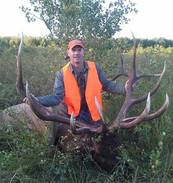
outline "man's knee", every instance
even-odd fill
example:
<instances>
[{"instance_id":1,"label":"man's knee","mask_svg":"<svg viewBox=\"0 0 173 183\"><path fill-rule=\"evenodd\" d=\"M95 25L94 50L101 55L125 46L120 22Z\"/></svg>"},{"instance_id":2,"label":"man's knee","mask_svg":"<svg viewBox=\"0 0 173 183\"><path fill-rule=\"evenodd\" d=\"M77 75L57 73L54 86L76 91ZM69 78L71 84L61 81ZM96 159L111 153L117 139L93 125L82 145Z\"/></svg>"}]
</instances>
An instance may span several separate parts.
<instances>
[{"instance_id":1,"label":"man's knee","mask_svg":"<svg viewBox=\"0 0 173 183\"><path fill-rule=\"evenodd\" d=\"M61 116L66 116L67 114L67 106L64 105L66 104L60 103L59 105L55 106L52 107L52 112L56 114L63 115Z\"/></svg>"}]
</instances>

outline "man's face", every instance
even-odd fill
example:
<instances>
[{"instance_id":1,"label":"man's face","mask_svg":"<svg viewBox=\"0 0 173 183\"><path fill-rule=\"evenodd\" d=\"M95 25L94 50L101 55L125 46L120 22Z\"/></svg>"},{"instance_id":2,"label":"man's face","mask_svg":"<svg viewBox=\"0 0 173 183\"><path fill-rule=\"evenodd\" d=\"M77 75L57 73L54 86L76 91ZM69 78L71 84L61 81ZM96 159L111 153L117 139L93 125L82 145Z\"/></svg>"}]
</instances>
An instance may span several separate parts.
<instances>
[{"instance_id":1,"label":"man's face","mask_svg":"<svg viewBox=\"0 0 173 183\"><path fill-rule=\"evenodd\" d=\"M70 61L72 65L78 65L83 64L84 49L80 46L74 46L73 48L68 50L68 56L70 57Z\"/></svg>"}]
</instances>

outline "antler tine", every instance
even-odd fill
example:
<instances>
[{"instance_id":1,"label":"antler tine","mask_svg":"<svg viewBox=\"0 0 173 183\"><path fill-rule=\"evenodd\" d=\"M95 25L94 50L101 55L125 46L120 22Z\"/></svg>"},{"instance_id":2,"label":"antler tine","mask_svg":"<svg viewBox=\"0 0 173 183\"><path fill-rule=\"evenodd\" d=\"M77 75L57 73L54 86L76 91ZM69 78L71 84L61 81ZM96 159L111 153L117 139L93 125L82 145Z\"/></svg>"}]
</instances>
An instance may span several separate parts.
<instances>
[{"instance_id":1,"label":"antler tine","mask_svg":"<svg viewBox=\"0 0 173 183\"><path fill-rule=\"evenodd\" d=\"M150 93L149 92L147 99L146 107L145 108L141 115L137 117L137 118L130 122L126 123L122 123L122 122L115 126L113 124L113 127L117 128L118 126L118 125L122 128L126 129L127 128L132 128L136 126L134 125L137 125L143 121L149 113L151 105Z\"/></svg>"},{"instance_id":2,"label":"antler tine","mask_svg":"<svg viewBox=\"0 0 173 183\"><path fill-rule=\"evenodd\" d=\"M130 73L125 70L124 67L123 63L124 63L121 50L120 49L120 53L121 65L121 75L128 77L130 76Z\"/></svg>"},{"instance_id":3,"label":"antler tine","mask_svg":"<svg viewBox=\"0 0 173 183\"><path fill-rule=\"evenodd\" d=\"M77 134L75 126L74 115L74 111L73 111L70 118L70 128L73 134L76 135Z\"/></svg>"},{"instance_id":4,"label":"antler tine","mask_svg":"<svg viewBox=\"0 0 173 183\"><path fill-rule=\"evenodd\" d=\"M132 32L133 39L134 49L133 56L132 71L131 73L127 72L124 68L123 64L123 60L121 50L120 48L120 57L121 65L120 63L121 67L120 72L115 76L112 78L108 80L113 81L119 77L122 76L129 77L127 78L131 79L131 83L133 83L130 85L134 84L137 79L136 74L136 68L135 64L136 54L136 43L135 38L133 34Z\"/></svg>"},{"instance_id":5,"label":"antler tine","mask_svg":"<svg viewBox=\"0 0 173 183\"><path fill-rule=\"evenodd\" d=\"M21 58L23 46L24 39L23 32L21 38L21 39L18 52L17 59L17 76L16 87L18 92L24 97L26 97L26 91L23 83L22 72Z\"/></svg>"},{"instance_id":6,"label":"antler tine","mask_svg":"<svg viewBox=\"0 0 173 183\"><path fill-rule=\"evenodd\" d=\"M166 94L166 99L164 105L156 112L147 116L146 115L145 121L146 121L156 118L160 116L166 111L169 106L169 98L167 92Z\"/></svg>"},{"instance_id":7,"label":"antler tine","mask_svg":"<svg viewBox=\"0 0 173 183\"><path fill-rule=\"evenodd\" d=\"M116 79L121 76L130 77L130 73L128 72L124 69L123 60L121 50L120 48L120 67L121 65L120 71L117 75L110 79L108 80L113 81Z\"/></svg>"},{"instance_id":8,"label":"antler tine","mask_svg":"<svg viewBox=\"0 0 173 183\"><path fill-rule=\"evenodd\" d=\"M95 95L95 103L99 113L101 120L102 124L106 125L106 124L102 111L97 99Z\"/></svg>"},{"instance_id":9,"label":"antler tine","mask_svg":"<svg viewBox=\"0 0 173 183\"><path fill-rule=\"evenodd\" d=\"M167 65L165 60L164 65L164 67L162 72L154 88L150 91L151 95L155 93L159 87L160 85L166 70Z\"/></svg>"},{"instance_id":10,"label":"antler tine","mask_svg":"<svg viewBox=\"0 0 173 183\"><path fill-rule=\"evenodd\" d=\"M108 130L108 128L105 121L101 108L97 100L96 95L95 98L95 103L98 110L101 122L101 126L97 128L94 132L100 133L104 132Z\"/></svg>"},{"instance_id":11,"label":"antler tine","mask_svg":"<svg viewBox=\"0 0 173 183\"><path fill-rule=\"evenodd\" d=\"M148 121L152 119L156 118L160 116L166 111L169 106L169 99L168 94L166 94L166 98L165 102L161 108L154 113L150 114L147 116L146 117L144 120L144 121ZM124 123L130 122L134 120L139 116L136 116L132 117L126 118L121 122Z\"/></svg>"},{"instance_id":12,"label":"antler tine","mask_svg":"<svg viewBox=\"0 0 173 183\"><path fill-rule=\"evenodd\" d=\"M151 95L153 95L158 89L162 80L166 70L166 65L167 67L166 62L165 60L164 65L164 67L162 73L161 73L159 78L155 86L150 92ZM133 100L133 103L137 104L138 103L142 102L143 101L147 98L147 94L146 94L141 97Z\"/></svg>"},{"instance_id":13,"label":"antler tine","mask_svg":"<svg viewBox=\"0 0 173 183\"><path fill-rule=\"evenodd\" d=\"M136 60L136 41L134 36L132 32L131 31L132 34L134 47L133 56L132 69L132 71L129 79L131 80L131 86L134 82L135 84L136 78L136 62L135 64Z\"/></svg>"},{"instance_id":14,"label":"antler tine","mask_svg":"<svg viewBox=\"0 0 173 183\"><path fill-rule=\"evenodd\" d=\"M137 76L137 80L144 77L160 77L164 71L165 74L166 68L167 64L166 66L166 60L164 63L164 67L162 73L160 74L146 74Z\"/></svg>"},{"instance_id":15,"label":"antler tine","mask_svg":"<svg viewBox=\"0 0 173 183\"><path fill-rule=\"evenodd\" d=\"M139 78L148 77L160 77L162 75L160 74L143 74L145 75L141 75L137 76L137 80L141 79Z\"/></svg>"},{"instance_id":16,"label":"antler tine","mask_svg":"<svg viewBox=\"0 0 173 183\"><path fill-rule=\"evenodd\" d=\"M75 123L76 123L74 119L74 115L73 117L74 113L74 111L73 111L70 118L70 128L73 134L75 135L79 135L83 133L90 133L95 131L93 130L97 127L93 127L90 125L91 126L87 125L89 126L85 125L84 127L84 123L82 127L76 128Z\"/></svg>"}]
</instances>

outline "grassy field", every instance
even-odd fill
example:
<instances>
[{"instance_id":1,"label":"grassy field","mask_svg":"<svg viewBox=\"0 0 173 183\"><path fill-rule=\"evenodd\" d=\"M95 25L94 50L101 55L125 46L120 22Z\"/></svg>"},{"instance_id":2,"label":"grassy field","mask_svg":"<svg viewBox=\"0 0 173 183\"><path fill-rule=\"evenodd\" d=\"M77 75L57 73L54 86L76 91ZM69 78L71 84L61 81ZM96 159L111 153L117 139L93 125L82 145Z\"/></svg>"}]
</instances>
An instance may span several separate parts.
<instances>
[{"instance_id":1,"label":"grassy field","mask_svg":"<svg viewBox=\"0 0 173 183\"><path fill-rule=\"evenodd\" d=\"M165 182L173 182L173 121L173 109L172 102L173 98L172 94L173 88L173 48L165 48L156 45L155 47L150 47L143 49L140 45L137 49L137 55L136 60L137 74L158 73L162 72L164 61L167 61L167 69L164 78L158 91L151 98L151 113L157 110L164 104L166 92L169 95L170 103L168 110L159 118L141 124L133 129L127 130L118 129L118 133L119 137L123 144L120 148L121 157L119 157L121 164L110 174L99 168L96 163L92 160L90 154L84 157L61 153L58 149L54 152L50 152L48 143L50 134L48 130L46 133L37 134L29 130L25 123L21 123L19 130L15 130L10 124L7 129L0 126L0 182L18 182L23 183L29 182L33 183L48 182L63 182L81 183L90 182L92 183L103 182L107 183L112 182ZM43 96L52 92L56 72L66 63L58 49L54 47L48 47L24 46L22 58L24 78L29 84L30 92L37 96ZM21 96L17 93L15 84L16 80L16 56L18 49L17 47L1 48L0 57L0 108L1 112L5 108L22 102ZM106 52L99 60L95 60L101 67L109 79L119 72L119 52L117 48L113 47ZM104 93L103 103L104 113L108 124L112 124L118 113L125 99L121 96L117 96ZM143 78L137 82L133 94L133 98L137 98L150 91L156 83L158 78ZM133 52L133 50L123 52L125 69L130 70ZM140 114L144 107L145 103L134 106L127 115L132 116ZM86 59L88 60L93 50L86 51ZM127 79L121 78L116 81L124 84ZM128 169L128 174L124 174L125 169Z\"/></svg>"}]
</instances>

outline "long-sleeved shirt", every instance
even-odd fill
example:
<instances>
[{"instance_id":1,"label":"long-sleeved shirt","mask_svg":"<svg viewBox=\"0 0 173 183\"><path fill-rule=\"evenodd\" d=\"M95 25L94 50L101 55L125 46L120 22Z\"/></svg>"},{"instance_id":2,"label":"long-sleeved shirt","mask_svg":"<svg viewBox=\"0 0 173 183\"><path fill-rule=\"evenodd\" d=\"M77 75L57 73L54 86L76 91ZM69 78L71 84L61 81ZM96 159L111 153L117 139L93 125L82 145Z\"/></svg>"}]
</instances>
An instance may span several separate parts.
<instances>
[{"instance_id":1,"label":"long-sleeved shirt","mask_svg":"<svg viewBox=\"0 0 173 183\"><path fill-rule=\"evenodd\" d=\"M64 85L63 80L63 70L60 70L57 74L55 80L53 92L52 94L41 97L38 97L39 102L43 105L47 107L59 105L63 100L65 95ZM125 89L124 85L119 84L108 80L107 79L104 73L98 64L95 63L99 79L103 87L102 89L107 92L111 93L125 96ZM84 66L85 64L84 71L85 69L84 74L86 85L87 83L87 77L88 69L90 69L87 63L87 62L84 61ZM69 64L71 73L73 73L76 79L76 76L75 71L71 63Z\"/></svg>"}]
</instances>

